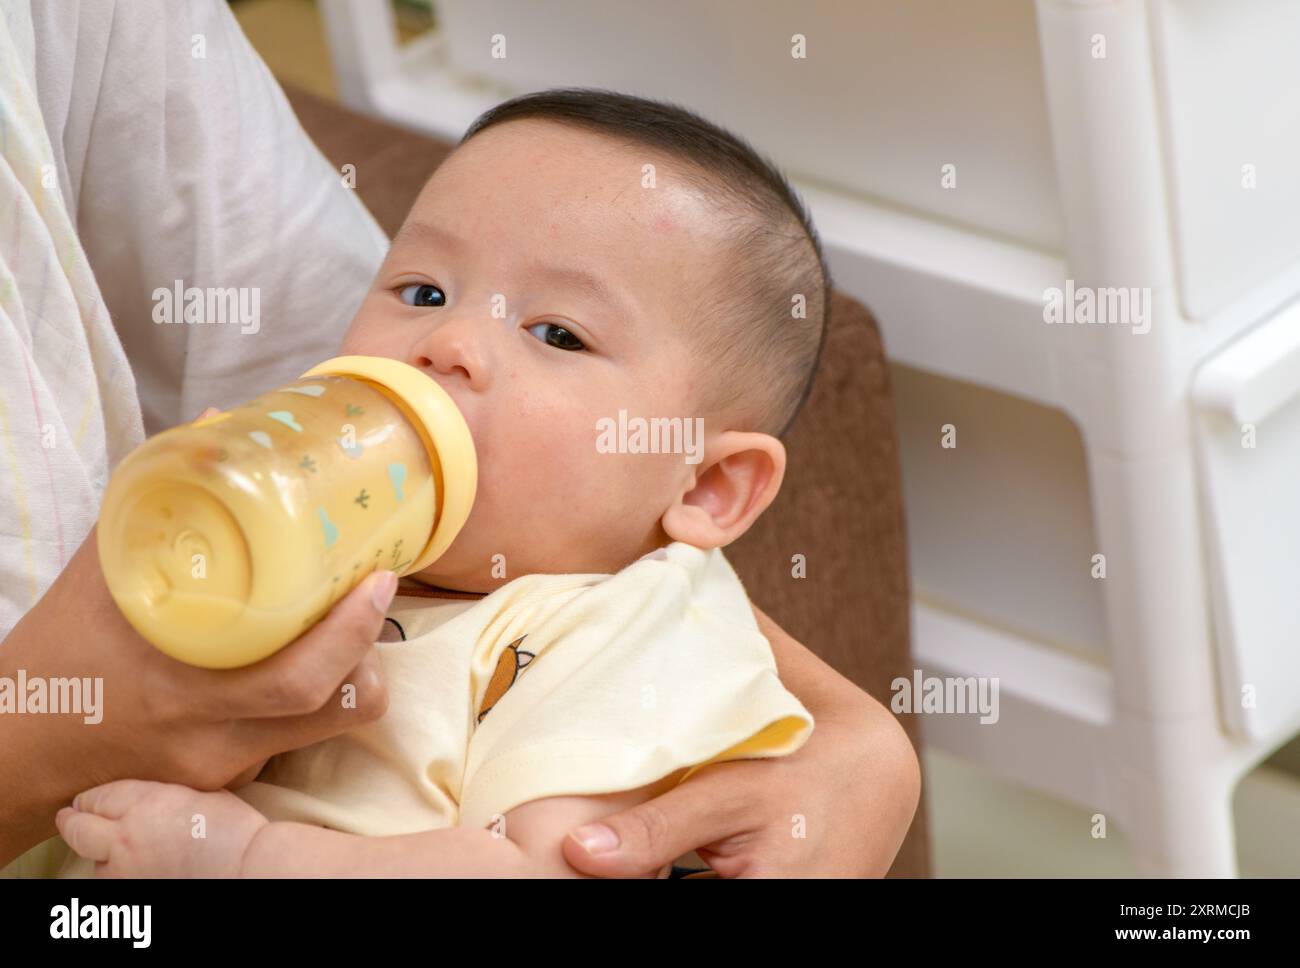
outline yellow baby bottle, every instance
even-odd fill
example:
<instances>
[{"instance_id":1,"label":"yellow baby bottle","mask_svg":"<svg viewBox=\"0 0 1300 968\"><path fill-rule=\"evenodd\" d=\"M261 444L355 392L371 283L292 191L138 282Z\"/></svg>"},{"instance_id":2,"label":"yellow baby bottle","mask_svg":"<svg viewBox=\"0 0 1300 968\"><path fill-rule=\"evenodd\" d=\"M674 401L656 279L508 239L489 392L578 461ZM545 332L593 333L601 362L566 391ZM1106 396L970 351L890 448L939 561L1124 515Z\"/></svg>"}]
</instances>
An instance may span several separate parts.
<instances>
[{"instance_id":1,"label":"yellow baby bottle","mask_svg":"<svg viewBox=\"0 0 1300 968\"><path fill-rule=\"evenodd\" d=\"M97 536L101 564L112 598L135 629L162 651L182 661L207 668L232 668L256 662L294 640L372 570L387 569L405 575L425 569L448 548L468 517L476 493L477 461L470 430L449 395L430 377L403 362L378 357L342 356L317 365L297 380L231 410L157 434L132 451L115 470L103 498Z\"/></svg>"}]
</instances>

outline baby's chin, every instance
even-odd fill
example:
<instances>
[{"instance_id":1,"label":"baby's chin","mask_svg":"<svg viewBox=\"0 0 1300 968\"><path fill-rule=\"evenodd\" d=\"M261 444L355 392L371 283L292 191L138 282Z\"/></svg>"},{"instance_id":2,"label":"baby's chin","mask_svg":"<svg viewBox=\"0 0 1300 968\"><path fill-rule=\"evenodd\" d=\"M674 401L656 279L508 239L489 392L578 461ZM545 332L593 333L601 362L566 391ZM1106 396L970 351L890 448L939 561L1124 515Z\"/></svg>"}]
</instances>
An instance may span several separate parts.
<instances>
[{"instance_id":1,"label":"baby's chin","mask_svg":"<svg viewBox=\"0 0 1300 968\"><path fill-rule=\"evenodd\" d=\"M451 591L485 594L489 593L524 575L555 570L532 567L520 567L524 557L505 552L480 567L459 569L454 564L443 559L435 562L427 568L406 577L431 587ZM559 569L560 571L585 569Z\"/></svg>"},{"instance_id":2,"label":"baby's chin","mask_svg":"<svg viewBox=\"0 0 1300 968\"><path fill-rule=\"evenodd\" d=\"M486 594L496 590L515 578L538 571L536 549L519 547L518 543L507 545L498 538L486 540L473 529L473 520L442 556L427 567L406 577L426 585L446 590ZM501 549L489 553L486 548Z\"/></svg>"},{"instance_id":3,"label":"baby's chin","mask_svg":"<svg viewBox=\"0 0 1300 968\"><path fill-rule=\"evenodd\" d=\"M486 594L507 583L514 576L504 577L494 577L491 563L480 569L458 569L454 567L455 562L447 560L449 556L445 556L424 569L404 577L434 588L455 591ZM503 570L497 567L496 571L499 575Z\"/></svg>"},{"instance_id":4,"label":"baby's chin","mask_svg":"<svg viewBox=\"0 0 1300 968\"><path fill-rule=\"evenodd\" d=\"M455 542L442 557L423 570L406 576L428 586L445 590L487 594L517 578L530 574L612 574L633 563L644 554L671 542L661 531L657 541L653 537L637 547L570 549L568 555L551 546L544 549L515 547L491 554L476 554L466 545ZM485 545L500 548L502 543Z\"/></svg>"}]
</instances>

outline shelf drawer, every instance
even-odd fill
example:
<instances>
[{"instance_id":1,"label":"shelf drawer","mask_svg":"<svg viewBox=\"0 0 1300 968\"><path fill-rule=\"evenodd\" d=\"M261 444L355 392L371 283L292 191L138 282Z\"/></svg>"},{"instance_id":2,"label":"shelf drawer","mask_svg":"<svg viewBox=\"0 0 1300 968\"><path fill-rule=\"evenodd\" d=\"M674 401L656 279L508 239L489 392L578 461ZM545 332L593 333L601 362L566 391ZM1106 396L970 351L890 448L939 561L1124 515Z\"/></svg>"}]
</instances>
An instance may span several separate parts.
<instances>
[{"instance_id":1,"label":"shelf drawer","mask_svg":"<svg viewBox=\"0 0 1300 968\"><path fill-rule=\"evenodd\" d=\"M1237 734L1257 739L1278 738L1300 718L1300 305L1296 303L1254 329L1203 364L1193 382L1199 469L1223 711L1226 724Z\"/></svg>"}]
</instances>

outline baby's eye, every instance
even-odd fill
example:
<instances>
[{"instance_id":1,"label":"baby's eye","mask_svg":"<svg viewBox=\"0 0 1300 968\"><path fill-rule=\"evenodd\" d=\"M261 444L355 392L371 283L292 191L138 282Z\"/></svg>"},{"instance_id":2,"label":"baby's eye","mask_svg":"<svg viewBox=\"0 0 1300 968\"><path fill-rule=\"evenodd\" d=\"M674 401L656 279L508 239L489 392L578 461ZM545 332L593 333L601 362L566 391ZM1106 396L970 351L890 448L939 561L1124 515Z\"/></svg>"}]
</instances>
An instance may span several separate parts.
<instances>
[{"instance_id":1,"label":"baby's eye","mask_svg":"<svg viewBox=\"0 0 1300 968\"><path fill-rule=\"evenodd\" d=\"M446 301L445 293L436 286L429 284L413 284L401 288L398 295L404 303L411 306L438 307L445 305Z\"/></svg>"},{"instance_id":2,"label":"baby's eye","mask_svg":"<svg viewBox=\"0 0 1300 968\"><path fill-rule=\"evenodd\" d=\"M528 327L528 331L547 344L563 350L577 351L586 349L585 345L569 331L553 323L539 323ZM538 329L544 331L539 333Z\"/></svg>"}]
</instances>

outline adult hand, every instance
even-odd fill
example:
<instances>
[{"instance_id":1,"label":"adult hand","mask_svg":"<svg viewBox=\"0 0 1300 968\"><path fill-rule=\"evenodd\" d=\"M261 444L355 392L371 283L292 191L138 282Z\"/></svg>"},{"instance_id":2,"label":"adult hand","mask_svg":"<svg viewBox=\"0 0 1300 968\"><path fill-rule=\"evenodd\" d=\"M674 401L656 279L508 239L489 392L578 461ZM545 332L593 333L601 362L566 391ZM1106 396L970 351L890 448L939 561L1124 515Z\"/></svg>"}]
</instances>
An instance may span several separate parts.
<instances>
[{"instance_id":1,"label":"adult hand","mask_svg":"<svg viewBox=\"0 0 1300 968\"><path fill-rule=\"evenodd\" d=\"M624 877L650 873L693 849L721 877L879 877L887 873L910 824L919 796L919 771L909 743L892 719L875 723L830 720L818 715L813 735L801 749L785 757L724 762L704 768L671 791L594 825L608 828L607 841L618 846L603 853L590 853L571 837L563 838L564 855L573 867L591 875ZM575 831L580 839L593 825Z\"/></svg>"},{"instance_id":2,"label":"adult hand","mask_svg":"<svg viewBox=\"0 0 1300 968\"><path fill-rule=\"evenodd\" d=\"M103 680L102 721L92 725L76 714L0 715L0 866L55 832L54 813L81 790L122 778L151 779L210 790L251 780L271 755L317 742L381 716L387 708L387 694L375 645L398 580L391 571L371 574L310 631L265 660L238 670L207 670L180 663L154 648L129 625L112 600L100 568L94 528L57 579L0 645L0 675L14 679L24 669L28 680L97 677ZM355 696L343 703L343 685L355 685Z\"/></svg>"},{"instance_id":3,"label":"adult hand","mask_svg":"<svg viewBox=\"0 0 1300 968\"><path fill-rule=\"evenodd\" d=\"M903 728L885 707L825 664L755 609L761 629L772 644L782 682L804 703L815 719L814 731L803 747L785 757L732 761L707 766L665 794L576 830L562 841L564 854L571 866L592 876L641 877L694 850L721 877L878 877L886 875L909 828L919 801L921 778L919 762ZM598 853L581 845L587 835L594 837Z\"/></svg>"}]
</instances>

